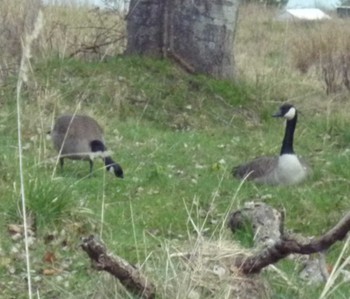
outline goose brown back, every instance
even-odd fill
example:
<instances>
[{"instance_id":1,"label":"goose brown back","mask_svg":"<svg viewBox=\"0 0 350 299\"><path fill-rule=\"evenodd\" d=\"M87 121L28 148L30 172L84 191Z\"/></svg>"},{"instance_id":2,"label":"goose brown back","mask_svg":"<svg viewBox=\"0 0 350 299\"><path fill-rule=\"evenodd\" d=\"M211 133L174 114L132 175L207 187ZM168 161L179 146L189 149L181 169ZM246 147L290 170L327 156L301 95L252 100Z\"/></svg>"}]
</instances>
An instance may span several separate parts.
<instances>
[{"instance_id":1,"label":"goose brown back","mask_svg":"<svg viewBox=\"0 0 350 299\"><path fill-rule=\"evenodd\" d=\"M90 160L89 153L91 153L91 149L90 142L94 140L98 140L104 143L103 130L95 120L89 116L81 115L63 115L57 119L52 132L52 137L55 148L59 153L61 150L61 157L73 159L77 159Z\"/></svg>"},{"instance_id":2,"label":"goose brown back","mask_svg":"<svg viewBox=\"0 0 350 299\"><path fill-rule=\"evenodd\" d=\"M55 149L60 153L60 163L62 168L64 164L64 158L83 160L88 160L90 164L90 174L92 173L93 165L93 158L97 156L102 158L108 171L114 172L117 177L123 177L123 172L119 164L115 163L108 155L106 151L105 143L103 134L103 130L99 124L91 117L83 115L63 115L58 118L51 133L52 138Z\"/></svg>"}]
</instances>

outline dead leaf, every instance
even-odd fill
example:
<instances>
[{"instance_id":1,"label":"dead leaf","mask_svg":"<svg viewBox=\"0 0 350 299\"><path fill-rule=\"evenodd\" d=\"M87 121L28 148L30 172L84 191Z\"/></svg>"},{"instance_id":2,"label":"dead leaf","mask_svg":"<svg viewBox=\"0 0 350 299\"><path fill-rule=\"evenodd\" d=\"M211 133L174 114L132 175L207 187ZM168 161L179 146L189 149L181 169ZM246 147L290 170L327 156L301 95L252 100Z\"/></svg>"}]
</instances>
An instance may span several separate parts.
<instances>
[{"instance_id":1,"label":"dead leaf","mask_svg":"<svg viewBox=\"0 0 350 299\"><path fill-rule=\"evenodd\" d=\"M63 271L59 269L43 269L43 270L42 274L47 276L51 276L59 274Z\"/></svg>"},{"instance_id":2,"label":"dead leaf","mask_svg":"<svg viewBox=\"0 0 350 299\"><path fill-rule=\"evenodd\" d=\"M54 253L50 251L47 251L44 256L43 259L43 261L47 263L51 263L51 264L55 262L57 259Z\"/></svg>"},{"instance_id":3,"label":"dead leaf","mask_svg":"<svg viewBox=\"0 0 350 299\"><path fill-rule=\"evenodd\" d=\"M18 235L23 236L24 236L24 229L23 225L15 224L10 224L7 226L9 234L15 239L17 240L19 238ZM28 236L34 236L34 232L28 225L27 230Z\"/></svg>"},{"instance_id":4,"label":"dead leaf","mask_svg":"<svg viewBox=\"0 0 350 299\"><path fill-rule=\"evenodd\" d=\"M20 234L21 234L23 230L23 226L21 225L13 224L9 224L8 227L8 231L11 235Z\"/></svg>"}]
</instances>

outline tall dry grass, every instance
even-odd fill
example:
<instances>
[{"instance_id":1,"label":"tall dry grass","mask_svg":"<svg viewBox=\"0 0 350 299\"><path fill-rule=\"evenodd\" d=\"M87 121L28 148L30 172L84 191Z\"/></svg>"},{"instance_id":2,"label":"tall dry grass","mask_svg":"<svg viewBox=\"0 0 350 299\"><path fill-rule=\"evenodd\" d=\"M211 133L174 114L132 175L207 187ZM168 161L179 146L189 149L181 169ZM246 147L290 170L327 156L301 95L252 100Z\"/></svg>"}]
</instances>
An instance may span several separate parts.
<instances>
[{"instance_id":1,"label":"tall dry grass","mask_svg":"<svg viewBox=\"0 0 350 299\"><path fill-rule=\"evenodd\" d=\"M344 89L350 92L350 83L349 79L350 65L350 33L349 20L345 19L340 19L334 16L334 19L326 22L321 22L317 23L313 26L307 26L304 34L298 38L294 37L293 40L292 55L294 67L304 74L314 70L318 75L323 84L327 94L335 93Z\"/></svg>"},{"instance_id":2,"label":"tall dry grass","mask_svg":"<svg viewBox=\"0 0 350 299\"><path fill-rule=\"evenodd\" d=\"M349 90L348 74L350 65L349 56L350 19L340 19L334 13L331 20L311 22L295 21L278 21L276 17L282 12L278 9L254 4L241 5L235 48L235 56L239 75L245 79L256 84L261 90L261 97L269 99L280 98L292 99L297 102L307 98L313 103L321 98L327 99L327 95L338 98L346 98Z\"/></svg>"},{"instance_id":3,"label":"tall dry grass","mask_svg":"<svg viewBox=\"0 0 350 299\"><path fill-rule=\"evenodd\" d=\"M25 9L25 2L21 0L16 0L12 1L0 1L0 54L0 83L2 78L6 78L10 73L14 73L18 68L20 62L21 54L21 37L23 34L25 27L25 18L27 13Z\"/></svg>"},{"instance_id":4,"label":"tall dry grass","mask_svg":"<svg viewBox=\"0 0 350 299\"><path fill-rule=\"evenodd\" d=\"M45 24L43 31L40 38L32 47L32 56L37 60L44 58L49 58L54 56L65 57L74 57L86 59L96 59L101 60L107 57L118 55L124 51L126 41L125 36L125 25L123 13L116 9L99 9L84 5L65 4L67 5L48 5L42 7ZM16 74L19 66L21 54L21 40L28 29L28 25L25 20L27 19L30 12L31 1L23 0L5 0L0 2L0 83L10 75Z\"/></svg>"},{"instance_id":5,"label":"tall dry grass","mask_svg":"<svg viewBox=\"0 0 350 299\"><path fill-rule=\"evenodd\" d=\"M124 17L121 12L114 10L104 10L87 6L48 6L44 8L44 13L46 20L46 24L41 43L41 54L47 57L54 55L62 57L75 57L87 59L100 59L121 54L124 50L126 41L125 24Z\"/></svg>"}]
</instances>

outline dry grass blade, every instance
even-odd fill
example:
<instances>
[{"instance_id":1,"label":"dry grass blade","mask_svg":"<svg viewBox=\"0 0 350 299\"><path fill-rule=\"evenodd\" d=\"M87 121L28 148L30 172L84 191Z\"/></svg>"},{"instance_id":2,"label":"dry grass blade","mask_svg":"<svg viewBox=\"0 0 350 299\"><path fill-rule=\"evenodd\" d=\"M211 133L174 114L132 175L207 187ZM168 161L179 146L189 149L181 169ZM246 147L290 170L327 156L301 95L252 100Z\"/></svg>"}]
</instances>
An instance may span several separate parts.
<instances>
[{"instance_id":1,"label":"dry grass blade","mask_svg":"<svg viewBox=\"0 0 350 299\"><path fill-rule=\"evenodd\" d=\"M18 138L19 164L20 182L22 214L23 219L24 233L25 245L26 259L27 273L28 291L28 295L29 299L32 298L31 275L30 257L29 250L27 218L24 178L23 158L22 149L21 117L21 91L23 83L28 82L28 72L30 65L31 51L31 47L32 43L39 35L43 22L43 17L41 11L35 11L37 14L35 21L32 32L25 35L22 44L22 54L20 67L18 76L17 87L16 99L17 105L17 116ZM31 17L33 17L33 13L32 11Z\"/></svg>"},{"instance_id":2,"label":"dry grass blade","mask_svg":"<svg viewBox=\"0 0 350 299\"><path fill-rule=\"evenodd\" d=\"M346 241L340 254L339 255L335 265L320 296L320 299L323 299L328 297L338 288L335 284L336 280L338 279L341 274L343 269L348 265L350 264L350 257L348 257L341 263L342 260L349 246L350 242L350 237L348 237Z\"/></svg>"},{"instance_id":3,"label":"dry grass blade","mask_svg":"<svg viewBox=\"0 0 350 299\"><path fill-rule=\"evenodd\" d=\"M156 263L158 267L156 280L159 284L157 288L159 295L163 298L267 298L268 288L261 278L254 275L248 277L242 274L238 268L232 266L237 258L242 256L246 256L250 253L234 243L222 240L209 240L201 237L182 245L167 245L161 252L168 252L166 260L162 262L167 265L166 275L162 275L160 261Z\"/></svg>"}]
</instances>

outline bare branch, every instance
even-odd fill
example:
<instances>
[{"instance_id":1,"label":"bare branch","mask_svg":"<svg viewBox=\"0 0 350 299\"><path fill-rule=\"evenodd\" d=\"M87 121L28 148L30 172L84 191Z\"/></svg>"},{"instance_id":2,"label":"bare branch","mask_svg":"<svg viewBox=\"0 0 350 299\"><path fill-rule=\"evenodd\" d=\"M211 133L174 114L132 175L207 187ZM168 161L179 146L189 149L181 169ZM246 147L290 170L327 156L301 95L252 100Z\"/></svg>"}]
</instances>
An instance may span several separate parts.
<instances>
[{"instance_id":1,"label":"bare branch","mask_svg":"<svg viewBox=\"0 0 350 299\"><path fill-rule=\"evenodd\" d=\"M105 245L100 242L96 240L94 236L89 236L88 238L84 238L81 246L84 251L88 254L95 268L100 271L102 270L107 272L111 274L115 277L131 292L139 296L144 299L151 299L155 298L155 294L156 290L154 285L143 276L136 268L131 265L126 261L120 257L116 256L112 256L108 254Z\"/></svg>"},{"instance_id":2,"label":"bare branch","mask_svg":"<svg viewBox=\"0 0 350 299\"><path fill-rule=\"evenodd\" d=\"M89 52L98 53L101 48L109 45L114 44L124 39L125 38L124 36L120 36L120 37L110 41L104 41L99 44L95 41L96 42L92 45L81 45L81 47L77 49L68 56L71 58L75 56L80 53Z\"/></svg>"},{"instance_id":3,"label":"bare branch","mask_svg":"<svg viewBox=\"0 0 350 299\"><path fill-rule=\"evenodd\" d=\"M291 236L284 236L272 246L267 248L259 253L256 254L245 259L237 260L236 265L237 267L241 268L242 272L246 274L256 273L260 272L263 268L284 258L293 253L302 254L310 254L323 251L327 249L335 243L335 242L343 240L346 236L350 229L350 212L348 212L335 226L322 236L307 242L296 240Z\"/></svg>"}]
</instances>

